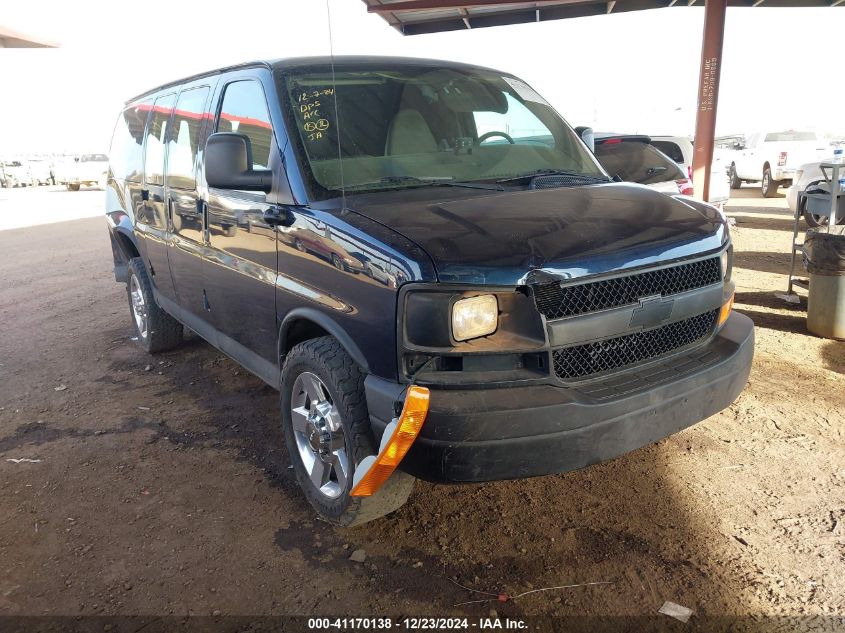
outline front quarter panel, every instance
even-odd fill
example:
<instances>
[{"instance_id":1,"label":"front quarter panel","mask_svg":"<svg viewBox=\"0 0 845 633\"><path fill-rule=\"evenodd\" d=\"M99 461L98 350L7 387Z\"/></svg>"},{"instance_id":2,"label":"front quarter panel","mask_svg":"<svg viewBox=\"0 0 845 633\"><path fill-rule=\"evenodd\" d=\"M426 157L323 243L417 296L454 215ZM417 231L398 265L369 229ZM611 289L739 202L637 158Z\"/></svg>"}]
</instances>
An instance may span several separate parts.
<instances>
[{"instance_id":1,"label":"front quarter panel","mask_svg":"<svg viewBox=\"0 0 845 633\"><path fill-rule=\"evenodd\" d=\"M380 224L352 212L327 211L314 208L299 208L294 212L295 220L291 226L279 227L277 291L277 313L280 322L285 322L290 314L304 314L316 310L330 321L320 324L331 332L330 324L350 339L361 353L368 372L380 377L395 380L397 376L395 338L398 288L407 283L422 281L436 281L433 264L425 253L413 243Z\"/></svg>"}]
</instances>

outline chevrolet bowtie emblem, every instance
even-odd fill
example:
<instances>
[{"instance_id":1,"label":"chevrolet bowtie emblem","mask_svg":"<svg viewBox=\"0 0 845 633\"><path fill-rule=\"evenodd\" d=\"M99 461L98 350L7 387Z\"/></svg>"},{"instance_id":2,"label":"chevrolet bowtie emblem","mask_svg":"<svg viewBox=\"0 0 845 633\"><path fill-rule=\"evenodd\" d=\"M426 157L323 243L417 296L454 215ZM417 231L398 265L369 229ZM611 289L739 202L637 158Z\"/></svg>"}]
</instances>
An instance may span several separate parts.
<instances>
[{"instance_id":1,"label":"chevrolet bowtie emblem","mask_svg":"<svg viewBox=\"0 0 845 633\"><path fill-rule=\"evenodd\" d=\"M641 327L645 328L659 325L670 318L674 304L674 300L657 297L641 299L639 306L633 309L632 317L630 323L630 327Z\"/></svg>"}]
</instances>

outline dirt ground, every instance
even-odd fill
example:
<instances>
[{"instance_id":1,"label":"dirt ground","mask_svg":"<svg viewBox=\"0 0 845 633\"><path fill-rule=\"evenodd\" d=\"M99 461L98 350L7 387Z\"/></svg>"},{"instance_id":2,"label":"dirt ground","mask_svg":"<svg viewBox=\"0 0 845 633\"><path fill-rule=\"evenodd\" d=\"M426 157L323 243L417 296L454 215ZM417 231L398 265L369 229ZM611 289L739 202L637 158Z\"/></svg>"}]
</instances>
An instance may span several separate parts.
<instances>
[{"instance_id":1,"label":"dirt ground","mask_svg":"<svg viewBox=\"0 0 845 633\"><path fill-rule=\"evenodd\" d=\"M745 188L728 205L735 226L737 308L757 324L756 357L748 388L729 409L675 436L605 464L564 475L482 485L440 486L419 482L408 504L392 516L348 531L316 521L294 481L278 420L276 393L196 337L177 350L151 358L131 341L125 289L114 282L104 219L95 217L0 231L0 615L177 614L487 615L494 606L500 616L654 614L667 599L706 615L747 614L760 615L845 614L845 343L820 339L806 333L804 306L789 306L773 296L785 288L792 223L783 197L764 201L756 188ZM473 589L514 594L534 588L596 582L611 583L537 593L506 603L455 604L487 597L460 588L453 580ZM38 213L23 192L0 196L0 217ZM101 192L52 193L58 207L70 196L87 196L93 210L101 208ZM366 550L365 563L348 560L356 549Z\"/></svg>"}]
</instances>

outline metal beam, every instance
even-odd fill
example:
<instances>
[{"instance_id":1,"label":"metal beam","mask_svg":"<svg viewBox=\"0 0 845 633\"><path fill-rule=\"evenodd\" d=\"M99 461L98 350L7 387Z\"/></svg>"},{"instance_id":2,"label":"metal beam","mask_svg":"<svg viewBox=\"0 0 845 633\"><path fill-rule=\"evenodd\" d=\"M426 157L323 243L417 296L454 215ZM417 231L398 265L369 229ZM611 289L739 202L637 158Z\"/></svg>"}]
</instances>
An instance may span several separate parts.
<instances>
[{"instance_id":1,"label":"metal beam","mask_svg":"<svg viewBox=\"0 0 845 633\"><path fill-rule=\"evenodd\" d=\"M755 0L752 6L752 7L756 7L760 5L765 1L763 0Z\"/></svg>"},{"instance_id":2,"label":"metal beam","mask_svg":"<svg viewBox=\"0 0 845 633\"><path fill-rule=\"evenodd\" d=\"M423 10L448 9L482 7L493 5L505 6L510 5L520 5L529 4L533 6L599 3L603 0L479 0L404 0L404 1L385 4L368 6L368 12L375 13L408 12Z\"/></svg>"},{"instance_id":3,"label":"metal beam","mask_svg":"<svg viewBox=\"0 0 845 633\"><path fill-rule=\"evenodd\" d=\"M830 6L832 7L836 7L842 4L845 0L834 0Z\"/></svg>"},{"instance_id":4,"label":"metal beam","mask_svg":"<svg viewBox=\"0 0 845 633\"><path fill-rule=\"evenodd\" d=\"M609 0L607 3L607 14L610 14L613 10L616 4L616 0Z\"/></svg>"},{"instance_id":5,"label":"metal beam","mask_svg":"<svg viewBox=\"0 0 845 633\"><path fill-rule=\"evenodd\" d=\"M696 196L708 202L714 143L724 35L725 17L727 0L705 0L705 9L698 103L693 161L693 174L694 192Z\"/></svg>"}]
</instances>

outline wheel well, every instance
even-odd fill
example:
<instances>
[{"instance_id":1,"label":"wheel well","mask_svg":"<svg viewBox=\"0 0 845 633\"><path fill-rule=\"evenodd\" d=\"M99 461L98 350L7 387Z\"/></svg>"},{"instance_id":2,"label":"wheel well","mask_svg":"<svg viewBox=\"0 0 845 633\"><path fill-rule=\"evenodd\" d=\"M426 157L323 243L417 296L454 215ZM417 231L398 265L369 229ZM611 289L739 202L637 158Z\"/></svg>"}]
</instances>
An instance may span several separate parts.
<instances>
[{"instance_id":1,"label":"wheel well","mask_svg":"<svg viewBox=\"0 0 845 633\"><path fill-rule=\"evenodd\" d=\"M135 257L139 257L140 255L134 244L129 237L124 234L115 231L115 235L118 243L125 256L127 261Z\"/></svg>"},{"instance_id":2,"label":"wheel well","mask_svg":"<svg viewBox=\"0 0 845 633\"><path fill-rule=\"evenodd\" d=\"M290 324L286 331L281 351L282 355L286 355L295 345L305 341L323 336L328 336L332 334L316 323L308 319L303 318L296 320Z\"/></svg>"}]
</instances>

